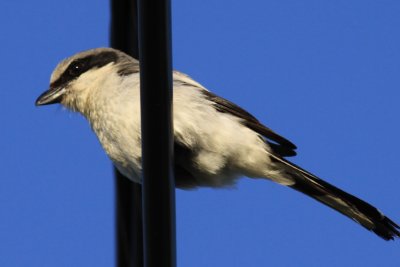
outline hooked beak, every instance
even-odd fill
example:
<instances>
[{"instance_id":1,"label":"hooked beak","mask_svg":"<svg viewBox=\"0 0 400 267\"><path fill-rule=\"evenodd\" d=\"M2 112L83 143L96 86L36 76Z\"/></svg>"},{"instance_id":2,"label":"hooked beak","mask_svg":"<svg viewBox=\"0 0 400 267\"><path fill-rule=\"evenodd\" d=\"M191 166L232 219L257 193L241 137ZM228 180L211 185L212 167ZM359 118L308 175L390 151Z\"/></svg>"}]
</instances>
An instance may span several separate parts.
<instances>
[{"instance_id":1,"label":"hooked beak","mask_svg":"<svg viewBox=\"0 0 400 267\"><path fill-rule=\"evenodd\" d=\"M48 105L51 104L60 103L60 102L62 98L65 93L65 88L63 87L59 87L55 88L51 88L40 95L37 99L35 103L36 106Z\"/></svg>"}]
</instances>

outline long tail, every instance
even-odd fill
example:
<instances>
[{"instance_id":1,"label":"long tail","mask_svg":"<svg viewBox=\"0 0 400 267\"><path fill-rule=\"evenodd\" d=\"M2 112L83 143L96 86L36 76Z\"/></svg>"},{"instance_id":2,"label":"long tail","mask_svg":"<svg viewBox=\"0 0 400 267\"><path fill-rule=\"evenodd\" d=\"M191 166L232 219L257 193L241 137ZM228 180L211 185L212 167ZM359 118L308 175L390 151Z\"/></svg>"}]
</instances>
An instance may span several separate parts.
<instances>
[{"instance_id":1,"label":"long tail","mask_svg":"<svg viewBox=\"0 0 400 267\"><path fill-rule=\"evenodd\" d=\"M279 168L285 170L285 175L289 175L296 182L290 187L311 197L354 220L365 228L373 232L385 240L391 240L400 237L400 227L394 222L379 211L379 210L368 203L326 182L296 165L286 160L271 154Z\"/></svg>"}]
</instances>

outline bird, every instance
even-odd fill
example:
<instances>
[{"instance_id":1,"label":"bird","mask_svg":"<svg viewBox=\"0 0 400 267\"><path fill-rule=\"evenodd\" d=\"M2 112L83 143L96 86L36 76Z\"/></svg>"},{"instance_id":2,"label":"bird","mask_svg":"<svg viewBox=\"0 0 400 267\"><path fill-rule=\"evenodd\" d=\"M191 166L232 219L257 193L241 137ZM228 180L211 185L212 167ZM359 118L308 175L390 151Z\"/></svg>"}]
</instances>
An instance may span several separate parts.
<instances>
[{"instance_id":1,"label":"bird","mask_svg":"<svg viewBox=\"0 0 400 267\"><path fill-rule=\"evenodd\" d=\"M184 73L173 70L173 109L174 161L176 188L191 189L202 187L222 188L233 186L240 177L245 177L269 180L298 191L339 212L385 240L393 240L400 237L400 226L370 204L336 187L291 162L286 158L295 156L297 147L290 141L264 125L251 114L237 105L213 93ZM119 50L104 47L82 51L61 61L51 74L49 89L41 94L35 102L36 106L46 105L59 103L68 109L83 115L88 121L106 153L120 172L134 182L141 183L141 128L140 105L140 70L139 61Z\"/></svg>"}]
</instances>

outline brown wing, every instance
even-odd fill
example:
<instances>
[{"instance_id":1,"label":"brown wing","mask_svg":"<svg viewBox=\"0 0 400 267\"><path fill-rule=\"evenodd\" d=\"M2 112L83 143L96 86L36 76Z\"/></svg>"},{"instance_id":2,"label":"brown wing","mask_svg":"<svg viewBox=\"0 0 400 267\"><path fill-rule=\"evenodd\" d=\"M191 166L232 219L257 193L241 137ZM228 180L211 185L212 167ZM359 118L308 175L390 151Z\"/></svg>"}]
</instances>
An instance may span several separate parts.
<instances>
[{"instance_id":1,"label":"brown wing","mask_svg":"<svg viewBox=\"0 0 400 267\"><path fill-rule=\"evenodd\" d=\"M207 99L214 103L216 109L221 112L232 114L232 115L242 119L242 123L246 126L259 134L265 138L265 140L271 148L273 152L282 157L286 157L295 156L296 152L295 150L297 147L291 142L260 123L256 118L245 110L235 104L212 93L203 89L203 93Z\"/></svg>"}]
</instances>

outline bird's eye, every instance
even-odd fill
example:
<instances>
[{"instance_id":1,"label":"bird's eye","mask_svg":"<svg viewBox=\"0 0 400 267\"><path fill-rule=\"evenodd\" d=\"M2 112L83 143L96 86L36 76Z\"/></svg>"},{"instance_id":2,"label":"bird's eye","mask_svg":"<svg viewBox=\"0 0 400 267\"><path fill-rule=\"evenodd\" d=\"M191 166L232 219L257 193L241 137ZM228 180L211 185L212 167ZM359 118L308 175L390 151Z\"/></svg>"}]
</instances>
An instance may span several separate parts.
<instances>
[{"instance_id":1,"label":"bird's eye","mask_svg":"<svg viewBox=\"0 0 400 267\"><path fill-rule=\"evenodd\" d=\"M68 69L68 74L72 76L78 76L84 72L85 70L85 62L83 61L76 61L72 63L71 64Z\"/></svg>"}]
</instances>

